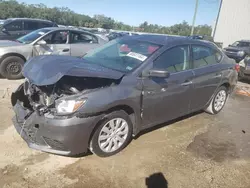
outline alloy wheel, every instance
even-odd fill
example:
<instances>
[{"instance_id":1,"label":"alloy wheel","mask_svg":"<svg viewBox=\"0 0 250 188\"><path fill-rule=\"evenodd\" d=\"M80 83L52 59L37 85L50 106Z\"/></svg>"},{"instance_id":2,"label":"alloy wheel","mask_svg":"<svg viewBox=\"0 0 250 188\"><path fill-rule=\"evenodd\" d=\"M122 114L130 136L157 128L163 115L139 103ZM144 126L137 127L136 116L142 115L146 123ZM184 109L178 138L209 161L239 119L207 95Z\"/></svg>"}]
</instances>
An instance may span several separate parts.
<instances>
[{"instance_id":1,"label":"alloy wheel","mask_svg":"<svg viewBox=\"0 0 250 188\"><path fill-rule=\"evenodd\" d=\"M128 124L124 119L120 118L114 118L107 122L102 128L98 137L98 142L100 149L104 152L108 153L113 152L119 149L125 142L129 132L129 128Z\"/></svg>"},{"instance_id":2,"label":"alloy wheel","mask_svg":"<svg viewBox=\"0 0 250 188\"><path fill-rule=\"evenodd\" d=\"M7 72L11 75L17 75L21 72L22 68L21 64L17 62L10 62L6 68Z\"/></svg>"},{"instance_id":3,"label":"alloy wheel","mask_svg":"<svg viewBox=\"0 0 250 188\"><path fill-rule=\"evenodd\" d=\"M218 92L215 98L214 103L214 108L216 111L220 111L223 107L226 101L227 95L225 90L222 90Z\"/></svg>"}]
</instances>

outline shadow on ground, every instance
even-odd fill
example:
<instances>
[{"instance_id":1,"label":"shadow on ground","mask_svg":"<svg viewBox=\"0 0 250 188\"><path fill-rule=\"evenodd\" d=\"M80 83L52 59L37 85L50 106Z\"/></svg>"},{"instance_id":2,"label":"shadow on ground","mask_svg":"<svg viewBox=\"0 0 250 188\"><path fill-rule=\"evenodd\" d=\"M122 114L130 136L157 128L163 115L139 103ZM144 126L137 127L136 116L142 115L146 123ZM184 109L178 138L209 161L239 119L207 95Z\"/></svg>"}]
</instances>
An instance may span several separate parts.
<instances>
[{"instance_id":1,"label":"shadow on ground","mask_svg":"<svg viewBox=\"0 0 250 188\"><path fill-rule=\"evenodd\" d=\"M148 188L168 188L168 182L165 178L163 174L160 172L158 173L156 173L151 175L145 179L145 183L147 187Z\"/></svg>"}]
</instances>

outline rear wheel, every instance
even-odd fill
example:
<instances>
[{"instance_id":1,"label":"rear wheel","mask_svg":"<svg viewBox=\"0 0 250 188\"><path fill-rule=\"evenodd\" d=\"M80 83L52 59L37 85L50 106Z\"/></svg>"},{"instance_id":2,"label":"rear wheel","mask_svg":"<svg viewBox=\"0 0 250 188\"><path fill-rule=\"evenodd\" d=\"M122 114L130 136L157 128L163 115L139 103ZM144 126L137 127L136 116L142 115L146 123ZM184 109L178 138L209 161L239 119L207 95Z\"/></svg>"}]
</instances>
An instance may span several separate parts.
<instances>
[{"instance_id":1,"label":"rear wheel","mask_svg":"<svg viewBox=\"0 0 250 188\"><path fill-rule=\"evenodd\" d=\"M214 96L212 100L211 99L209 106L204 110L207 112L211 114L216 114L220 112L223 108L226 102L228 95L228 90L225 86L221 86L217 91Z\"/></svg>"},{"instance_id":2,"label":"rear wheel","mask_svg":"<svg viewBox=\"0 0 250 188\"><path fill-rule=\"evenodd\" d=\"M22 74L22 70L24 63L25 63L23 59L17 56L10 56L8 57L7 57L1 62L0 67L0 74L4 77L8 79L19 79L23 77Z\"/></svg>"},{"instance_id":3,"label":"rear wheel","mask_svg":"<svg viewBox=\"0 0 250 188\"><path fill-rule=\"evenodd\" d=\"M104 121L100 123L100 124L94 133L91 140L90 145L90 150L97 155L101 157L107 157L115 154L122 150L123 148L127 146L132 137L132 123L128 115L128 114L123 111L116 111L107 115Z\"/></svg>"}]
</instances>

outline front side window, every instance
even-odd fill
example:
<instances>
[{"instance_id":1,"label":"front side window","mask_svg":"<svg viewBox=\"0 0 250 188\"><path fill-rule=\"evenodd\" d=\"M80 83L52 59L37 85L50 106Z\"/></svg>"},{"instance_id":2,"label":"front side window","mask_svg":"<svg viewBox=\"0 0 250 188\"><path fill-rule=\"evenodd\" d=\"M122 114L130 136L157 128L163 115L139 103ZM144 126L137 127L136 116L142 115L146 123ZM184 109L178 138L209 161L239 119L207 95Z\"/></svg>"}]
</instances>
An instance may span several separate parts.
<instances>
[{"instance_id":1,"label":"front side window","mask_svg":"<svg viewBox=\"0 0 250 188\"><path fill-rule=\"evenodd\" d=\"M217 64L220 60L222 56L221 55L219 52L211 48L203 46L193 46L192 48L193 58L194 68L198 68L203 67L208 65Z\"/></svg>"},{"instance_id":2,"label":"front side window","mask_svg":"<svg viewBox=\"0 0 250 188\"><path fill-rule=\"evenodd\" d=\"M47 44L66 44L68 39L68 31L56 31L54 32L53 32L44 37L43 40L46 41Z\"/></svg>"},{"instance_id":3,"label":"front side window","mask_svg":"<svg viewBox=\"0 0 250 188\"><path fill-rule=\"evenodd\" d=\"M113 40L107 43L100 47L93 50L85 55L83 58L84 59L89 63L97 64L101 66L122 72L127 73L125 72L130 72L132 71L140 65L151 55L162 46L160 45L143 41L139 41L132 38L123 38L119 39Z\"/></svg>"},{"instance_id":4,"label":"front side window","mask_svg":"<svg viewBox=\"0 0 250 188\"><path fill-rule=\"evenodd\" d=\"M155 60L153 64L153 68L157 69L161 69L166 70L171 73L179 72L181 71L190 69L189 50L188 46L180 46L176 47L169 49L162 54Z\"/></svg>"},{"instance_id":5,"label":"front side window","mask_svg":"<svg viewBox=\"0 0 250 188\"><path fill-rule=\"evenodd\" d=\"M72 32L71 37L71 43L98 43L97 38L89 34L85 33L76 33Z\"/></svg>"},{"instance_id":6,"label":"front side window","mask_svg":"<svg viewBox=\"0 0 250 188\"><path fill-rule=\"evenodd\" d=\"M14 21L4 26L6 30L11 31L18 31L22 30L22 21L18 20L16 21Z\"/></svg>"}]
</instances>

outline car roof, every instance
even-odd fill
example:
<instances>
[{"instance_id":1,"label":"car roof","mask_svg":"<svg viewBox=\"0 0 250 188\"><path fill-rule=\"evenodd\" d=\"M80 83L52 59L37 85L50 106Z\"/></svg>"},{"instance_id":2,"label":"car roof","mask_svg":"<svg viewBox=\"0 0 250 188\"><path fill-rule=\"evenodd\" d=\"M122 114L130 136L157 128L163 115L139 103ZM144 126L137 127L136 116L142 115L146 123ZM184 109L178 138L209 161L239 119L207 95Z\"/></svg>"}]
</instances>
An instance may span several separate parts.
<instances>
[{"instance_id":1,"label":"car roof","mask_svg":"<svg viewBox=\"0 0 250 188\"><path fill-rule=\"evenodd\" d=\"M6 21L10 21L19 20L27 20L38 21L46 22L50 22L54 23L52 21L48 20L33 18L9 18L7 19L6 20Z\"/></svg>"},{"instance_id":2,"label":"car roof","mask_svg":"<svg viewBox=\"0 0 250 188\"><path fill-rule=\"evenodd\" d=\"M173 44L171 45L184 44L194 44L207 45L211 45L213 44L209 41L193 39L189 37L184 36L180 36L162 35L145 34L141 35L136 35L123 37L125 38L130 37L136 39L134 40L146 41L144 42L149 42L161 45L166 45Z\"/></svg>"}]
</instances>

